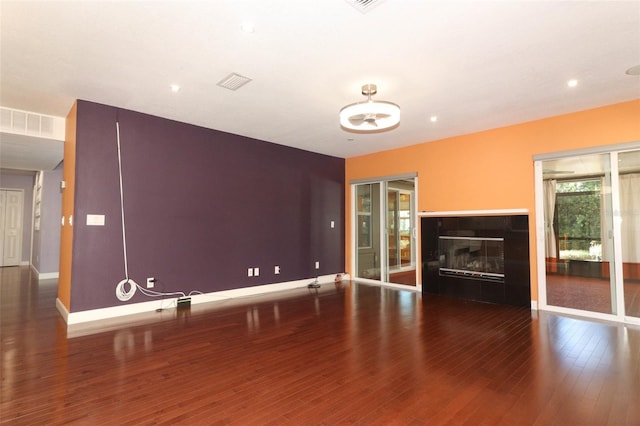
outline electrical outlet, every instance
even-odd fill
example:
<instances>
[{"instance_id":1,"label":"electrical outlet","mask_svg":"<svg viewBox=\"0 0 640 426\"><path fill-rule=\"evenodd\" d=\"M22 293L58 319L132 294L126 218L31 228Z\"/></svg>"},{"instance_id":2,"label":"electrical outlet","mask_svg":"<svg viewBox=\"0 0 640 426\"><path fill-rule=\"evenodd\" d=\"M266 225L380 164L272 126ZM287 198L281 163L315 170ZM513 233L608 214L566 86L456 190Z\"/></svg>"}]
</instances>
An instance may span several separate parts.
<instances>
[{"instance_id":1,"label":"electrical outlet","mask_svg":"<svg viewBox=\"0 0 640 426\"><path fill-rule=\"evenodd\" d=\"M154 288L155 282L156 282L155 278L151 277L148 277L147 280L147 288Z\"/></svg>"},{"instance_id":2,"label":"electrical outlet","mask_svg":"<svg viewBox=\"0 0 640 426\"><path fill-rule=\"evenodd\" d=\"M250 277L253 277L253 268L248 268L248 275L246 276Z\"/></svg>"},{"instance_id":3,"label":"electrical outlet","mask_svg":"<svg viewBox=\"0 0 640 426\"><path fill-rule=\"evenodd\" d=\"M321 262L317 261L315 263L315 269L319 269L320 267L320 263Z\"/></svg>"},{"instance_id":4,"label":"electrical outlet","mask_svg":"<svg viewBox=\"0 0 640 426\"><path fill-rule=\"evenodd\" d=\"M257 276L255 277L259 276L259 268L257 267L255 268L254 269L254 276Z\"/></svg>"},{"instance_id":5,"label":"electrical outlet","mask_svg":"<svg viewBox=\"0 0 640 426\"><path fill-rule=\"evenodd\" d=\"M275 266L274 269L274 274L280 274L280 268L279 266Z\"/></svg>"}]
</instances>

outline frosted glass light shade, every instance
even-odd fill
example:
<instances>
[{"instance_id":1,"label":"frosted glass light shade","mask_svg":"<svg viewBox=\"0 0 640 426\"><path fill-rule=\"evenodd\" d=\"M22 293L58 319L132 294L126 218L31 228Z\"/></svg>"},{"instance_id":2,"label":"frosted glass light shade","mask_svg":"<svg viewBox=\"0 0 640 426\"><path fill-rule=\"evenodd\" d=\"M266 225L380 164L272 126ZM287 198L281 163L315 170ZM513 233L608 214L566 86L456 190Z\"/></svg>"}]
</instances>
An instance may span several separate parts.
<instances>
[{"instance_id":1,"label":"frosted glass light shade","mask_svg":"<svg viewBox=\"0 0 640 426\"><path fill-rule=\"evenodd\" d=\"M358 131L378 131L390 128L396 126L400 121L400 107L392 102L367 100L369 101L360 102L348 105L341 109L339 114L340 118L340 123L343 128Z\"/></svg>"}]
</instances>

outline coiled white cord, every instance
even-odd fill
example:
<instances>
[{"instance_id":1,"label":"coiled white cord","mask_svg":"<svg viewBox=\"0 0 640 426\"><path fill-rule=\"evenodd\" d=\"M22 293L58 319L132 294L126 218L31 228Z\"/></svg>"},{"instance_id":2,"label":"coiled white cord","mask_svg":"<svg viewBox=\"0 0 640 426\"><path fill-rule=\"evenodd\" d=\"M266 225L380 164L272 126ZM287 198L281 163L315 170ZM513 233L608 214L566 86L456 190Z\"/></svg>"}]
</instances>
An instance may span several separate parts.
<instances>
[{"instance_id":1,"label":"coiled white cord","mask_svg":"<svg viewBox=\"0 0 640 426\"><path fill-rule=\"evenodd\" d=\"M119 300L124 301L130 300L136 292L138 285L135 281L130 280L128 273L128 261L126 241L125 216L124 207L122 172L120 133L119 122L116 120L117 148L118 157L119 179L120 201L121 212L122 230L124 269L125 279L119 282L116 288L116 296ZM124 289L127 282L129 285L129 290Z\"/></svg>"},{"instance_id":2,"label":"coiled white cord","mask_svg":"<svg viewBox=\"0 0 640 426\"><path fill-rule=\"evenodd\" d=\"M119 183L122 230L124 272L125 278L118 283L115 290L117 298L122 301L127 301L132 298L138 289L145 295L150 297L173 296L187 297L184 292L159 292L141 287L134 280L129 278L128 269L128 261L126 239L126 233L123 188L122 165L121 155L120 132L119 122L116 120L117 147L118 157ZM198 291L191 291L188 295L203 294Z\"/></svg>"}]
</instances>

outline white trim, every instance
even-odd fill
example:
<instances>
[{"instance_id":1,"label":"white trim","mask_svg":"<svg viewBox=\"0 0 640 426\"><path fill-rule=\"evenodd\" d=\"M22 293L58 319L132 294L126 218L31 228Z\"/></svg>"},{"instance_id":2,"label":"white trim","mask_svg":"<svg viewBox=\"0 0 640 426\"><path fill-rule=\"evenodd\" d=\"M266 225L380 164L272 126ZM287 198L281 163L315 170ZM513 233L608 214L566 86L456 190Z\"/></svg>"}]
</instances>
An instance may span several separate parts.
<instances>
[{"instance_id":1,"label":"white trim","mask_svg":"<svg viewBox=\"0 0 640 426\"><path fill-rule=\"evenodd\" d=\"M631 141L626 142L586 148L561 151L533 155L533 161L539 161L552 160L562 158L587 155L596 154L606 154L615 151L625 151L634 150L640 148L640 141Z\"/></svg>"},{"instance_id":2,"label":"white trim","mask_svg":"<svg viewBox=\"0 0 640 426\"><path fill-rule=\"evenodd\" d=\"M609 323L639 325L640 323L637 318L627 317L622 318L618 315L601 313L592 311L585 311L577 309L560 307L551 305L547 305L546 307L540 309L540 311L553 313L554 314L559 314L572 317L578 319L587 321L592 320L600 321Z\"/></svg>"},{"instance_id":3,"label":"white trim","mask_svg":"<svg viewBox=\"0 0 640 426\"><path fill-rule=\"evenodd\" d=\"M353 275L357 277L358 273L356 267L356 258L357 254L356 239L356 230L358 225L357 221L356 202L357 195L356 188L356 184L350 184L351 194L351 204L349 212L351 228L350 249L351 253L350 262L349 268Z\"/></svg>"},{"instance_id":4,"label":"white trim","mask_svg":"<svg viewBox=\"0 0 640 426\"><path fill-rule=\"evenodd\" d=\"M404 290L418 292L422 292L422 285L417 285L415 286L399 284L364 278L354 278L354 281L360 283L376 285L382 287L388 287L400 290Z\"/></svg>"},{"instance_id":5,"label":"white trim","mask_svg":"<svg viewBox=\"0 0 640 426\"><path fill-rule=\"evenodd\" d=\"M66 322L68 326L87 322L103 320L111 318L136 314L163 309L176 306L177 298L173 297L164 299L116 306L77 312L68 312L62 303L56 303L59 310ZM191 295L191 305L225 300L234 298L251 296L298 288L303 288L307 286L313 278L249 287L202 294ZM334 282L335 278L337 274L318 276L318 282L324 283ZM340 272L343 280L349 279L349 275ZM64 312L60 309L64 307Z\"/></svg>"},{"instance_id":6,"label":"white trim","mask_svg":"<svg viewBox=\"0 0 640 426\"><path fill-rule=\"evenodd\" d=\"M614 262L613 274L610 272L610 285L612 293L611 297L615 310L617 316L624 320L625 313L625 294L624 290L622 236L622 221L620 201L620 190L618 160L618 151L609 152L611 188L611 213L613 237L613 244ZM611 281L612 274L613 276L613 284Z\"/></svg>"},{"instance_id":7,"label":"white trim","mask_svg":"<svg viewBox=\"0 0 640 426\"><path fill-rule=\"evenodd\" d=\"M535 300L531 300L531 310L538 310L538 302Z\"/></svg>"},{"instance_id":8,"label":"white trim","mask_svg":"<svg viewBox=\"0 0 640 426\"><path fill-rule=\"evenodd\" d=\"M640 318L636 317L625 316L624 319L624 323L627 324L636 325L640 326Z\"/></svg>"},{"instance_id":9,"label":"white trim","mask_svg":"<svg viewBox=\"0 0 640 426\"><path fill-rule=\"evenodd\" d=\"M50 272L48 273L39 273L38 276L39 280L45 280L54 279L58 279L59 277L59 272Z\"/></svg>"},{"instance_id":10,"label":"white trim","mask_svg":"<svg viewBox=\"0 0 640 426\"><path fill-rule=\"evenodd\" d=\"M453 216L477 216L500 215L529 214L529 210L525 208L517 208L515 209L505 209L473 210L451 211L427 211L419 212L417 216L424 217L430 217Z\"/></svg>"},{"instance_id":11,"label":"white trim","mask_svg":"<svg viewBox=\"0 0 640 426\"><path fill-rule=\"evenodd\" d=\"M30 264L30 262L28 260L24 261L25 260L21 261L19 265L22 266L29 266Z\"/></svg>"},{"instance_id":12,"label":"white trim","mask_svg":"<svg viewBox=\"0 0 640 426\"><path fill-rule=\"evenodd\" d=\"M59 279L59 272L55 272L43 273L39 272L37 268L32 264L31 263L30 267L35 274L37 275L39 280Z\"/></svg>"},{"instance_id":13,"label":"white trim","mask_svg":"<svg viewBox=\"0 0 640 426\"><path fill-rule=\"evenodd\" d=\"M547 306L546 287L546 275L545 228L544 219L543 174L543 162L538 160L534 162L534 173L535 221L535 233L534 238L536 242L536 260L537 264L532 266L537 269L538 289L538 299L541 310Z\"/></svg>"},{"instance_id":14,"label":"white trim","mask_svg":"<svg viewBox=\"0 0 640 426\"><path fill-rule=\"evenodd\" d=\"M355 185L371 183L380 183L384 181L392 181L408 179L414 179L418 177L418 172L414 172L410 173L393 175L389 175L378 177L374 177L357 179L353 179L349 181L349 185Z\"/></svg>"}]
</instances>

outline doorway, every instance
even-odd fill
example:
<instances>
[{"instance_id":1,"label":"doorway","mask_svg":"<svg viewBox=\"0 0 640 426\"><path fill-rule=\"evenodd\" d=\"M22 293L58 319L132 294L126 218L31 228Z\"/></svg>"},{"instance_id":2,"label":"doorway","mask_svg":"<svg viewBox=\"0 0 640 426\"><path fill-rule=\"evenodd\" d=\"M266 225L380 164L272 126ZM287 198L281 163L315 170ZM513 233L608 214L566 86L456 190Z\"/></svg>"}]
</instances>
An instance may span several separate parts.
<instances>
[{"instance_id":1,"label":"doorway","mask_svg":"<svg viewBox=\"0 0 640 426\"><path fill-rule=\"evenodd\" d=\"M353 258L355 262L354 269L356 278L394 284L416 286L417 280L416 255L416 183L415 175L399 176L356 183L352 183L354 232Z\"/></svg>"},{"instance_id":2,"label":"doorway","mask_svg":"<svg viewBox=\"0 0 640 426\"><path fill-rule=\"evenodd\" d=\"M591 317L640 323L640 148L602 152L577 153L536 161L538 213L538 229L544 229L544 235L538 237L538 268L541 279L541 307L567 313L577 313Z\"/></svg>"},{"instance_id":3,"label":"doorway","mask_svg":"<svg viewBox=\"0 0 640 426\"><path fill-rule=\"evenodd\" d=\"M11 266L16 266L21 263L22 253L23 206L24 194L22 190L18 190L2 189L0 193L0 267Z\"/></svg>"}]
</instances>

